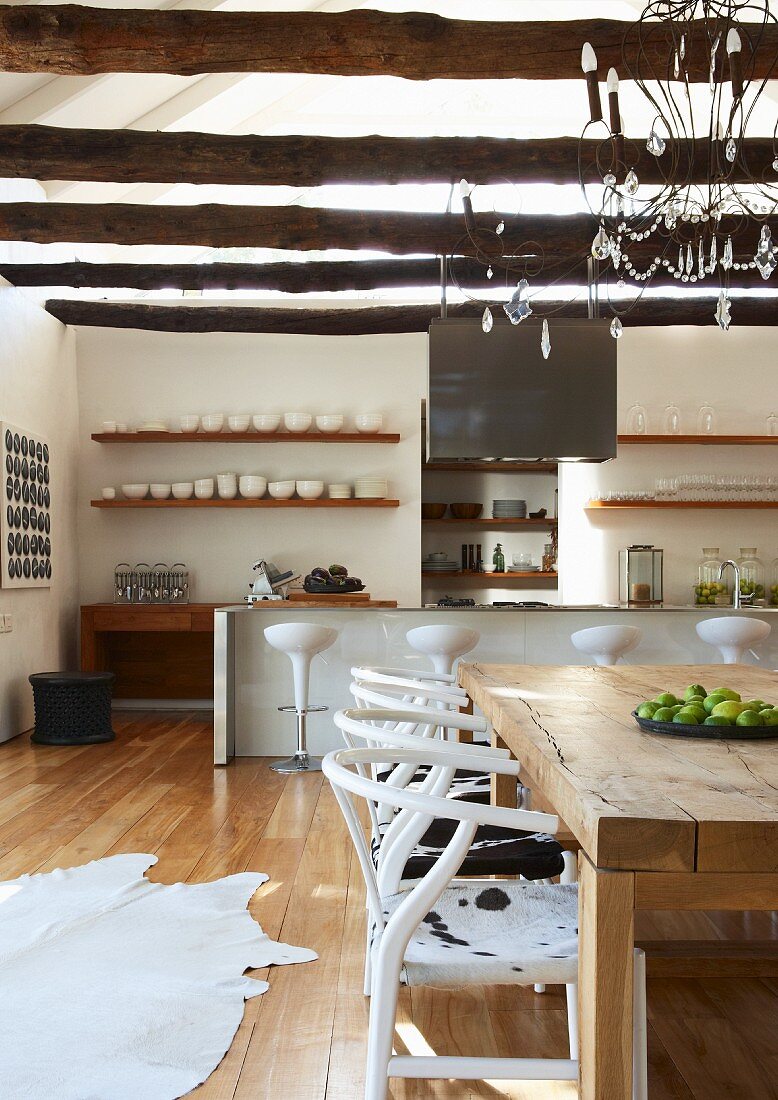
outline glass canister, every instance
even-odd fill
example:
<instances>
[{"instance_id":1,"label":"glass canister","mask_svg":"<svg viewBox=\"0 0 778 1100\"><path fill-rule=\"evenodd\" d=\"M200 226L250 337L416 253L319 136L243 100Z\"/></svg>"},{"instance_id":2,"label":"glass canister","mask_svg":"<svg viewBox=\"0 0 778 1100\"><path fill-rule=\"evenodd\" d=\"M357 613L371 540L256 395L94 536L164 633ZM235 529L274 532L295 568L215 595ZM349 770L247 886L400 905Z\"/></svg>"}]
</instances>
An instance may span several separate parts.
<instances>
[{"instance_id":1,"label":"glass canister","mask_svg":"<svg viewBox=\"0 0 778 1100\"><path fill-rule=\"evenodd\" d=\"M660 604L663 598L663 550L652 546L637 544L619 551L619 597L621 603L637 605Z\"/></svg>"},{"instance_id":2,"label":"glass canister","mask_svg":"<svg viewBox=\"0 0 778 1100\"><path fill-rule=\"evenodd\" d=\"M740 590L741 598L747 599L749 603L754 604L758 603L764 599L765 587L764 567L757 555L757 547L741 547L740 556L737 563L740 570Z\"/></svg>"},{"instance_id":3,"label":"glass canister","mask_svg":"<svg viewBox=\"0 0 778 1100\"><path fill-rule=\"evenodd\" d=\"M711 605L726 606L731 602L729 587L724 579L719 580L721 562L719 547L708 547L703 549L703 558L698 562L697 579L694 589L694 605Z\"/></svg>"},{"instance_id":4,"label":"glass canister","mask_svg":"<svg viewBox=\"0 0 778 1100\"><path fill-rule=\"evenodd\" d=\"M771 564L769 586L767 602L772 607L778 607L778 555L773 560Z\"/></svg>"}]
</instances>

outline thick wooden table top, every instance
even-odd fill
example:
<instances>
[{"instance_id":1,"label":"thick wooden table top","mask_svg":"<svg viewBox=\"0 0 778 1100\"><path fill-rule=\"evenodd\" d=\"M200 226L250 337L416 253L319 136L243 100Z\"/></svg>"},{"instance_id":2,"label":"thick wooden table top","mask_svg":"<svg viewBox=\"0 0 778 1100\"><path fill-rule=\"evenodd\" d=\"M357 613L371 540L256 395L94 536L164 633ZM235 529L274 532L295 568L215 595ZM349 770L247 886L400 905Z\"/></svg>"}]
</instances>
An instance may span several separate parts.
<instances>
[{"instance_id":1,"label":"thick wooden table top","mask_svg":"<svg viewBox=\"0 0 778 1100\"><path fill-rule=\"evenodd\" d=\"M539 789L571 829L595 866L650 871L778 872L778 740L718 741L646 734L639 729L630 713L638 703L666 690L680 695L688 684L732 687L745 699L763 698L778 705L778 674L750 666L629 666L591 667L462 664L459 681L527 771L528 785Z\"/></svg>"}]
</instances>

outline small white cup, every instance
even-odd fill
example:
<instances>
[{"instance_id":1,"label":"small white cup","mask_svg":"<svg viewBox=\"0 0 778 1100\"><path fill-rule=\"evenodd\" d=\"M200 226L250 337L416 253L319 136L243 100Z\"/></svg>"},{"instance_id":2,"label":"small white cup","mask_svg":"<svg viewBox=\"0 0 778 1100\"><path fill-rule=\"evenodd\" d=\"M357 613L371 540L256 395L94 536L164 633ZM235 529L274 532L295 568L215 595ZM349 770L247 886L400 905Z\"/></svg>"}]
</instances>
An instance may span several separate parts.
<instances>
[{"instance_id":1,"label":"small white cup","mask_svg":"<svg viewBox=\"0 0 778 1100\"><path fill-rule=\"evenodd\" d=\"M211 434L216 434L222 431L224 420L223 414L206 414L201 417L202 428L205 432Z\"/></svg>"},{"instance_id":2,"label":"small white cup","mask_svg":"<svg viewBox=\"0 0 778 1100\"><path fill-rule=\"evenodd\" d=\"M342 414L322 414L316 416L315 421L318 431L324 434L333 434L341 431L344 422L344 418Z\"/></svg>"},{"instance_id":3,"label":"small white cup","mask_svg":"<svg viewBox=\"0 0 778 1100\"><path fill-rule=\"evenodd\" d=\"M238 483L241 496L247 499L259 499L264 496L267 486L267 479L258 475L245 475L240 477Z\"/></svg>"},{"instance_id":4,"label":"small white cup","mask_svg":"<svg viewBox=\"0 0 778 1100\"><path fill-rule=\"evenodd\" d=\"M364 413L355 416L355 424L358 432L365 434L375 434L381 431L383 424L383 415L378 413Z\"/></svg>"},{"instance_id":5,"label":"small white cup","mask_svg":"<svg viewBox=\"0 0 778 1100\"><path fill-rule=\"evenodd\" d=\"M116 421L116 432L124 434L128 432L128 424L124 422L120 422Z\"/></svg>"},{"instance_id":6,"label":"small white cup","mask_svg":"<svg viewBox=\"0 0 778 1100\"><path fill-rule=\"evenodd\" d=\"M247 414L238 414L236 415L231 415L227 417L227 423L230 431L234 433L242 433L248 431L251 423L251 416Z\"/></svg>"},{"instance_id":7,"label":"small white cup","mask_svg":"<svg viewBox=\"0 0 778 1100\"><path fill-rule=\"evenodd\" d=\"M172 494L175 499L180 500L190 499L193 495L194 489L194 483L172 483Z\"/></svg>"},{"instance_id":8,"label":"small white cup","mask_svg":"<svg viewBox=\"0 0 778 1100\"><path fill-rule=\"evenodd\" d=\"M298 480L296 483L297 494L303 499L312 500L317 499L322 496L324 489L324 482L319 480Z\"/></svg>"},{"instance_id":9,"label":"small white cup","mask_svg":"<svg viewBox=\"0 0 778 1100\"><path fill-rule=\"evenodd\" d=\"M107 500L114 500L116 497L116 491L114 487L104 487L101 492L102 499Z\"/></svg>"},{"instance_id":10,"label":"small white cup","mask_svg":"<svg viewBox=\"0 0 778 1100\"><path fill-rule=\"evenodd\" d=\"M200 416L192 414L179 417L179 424L181 432L185 434L193 434L197 432L200 426Z\"/></svg>"},{"instance_id":11,"label":"small white cup","mask_svg":"<svg viewBox=\"0 0 778 1100\"><path fill-rule=\"evenodd\" d=\"M252 419L255 430L260 433L267 434L276 432L280 426L281 420L280 414L266 414L255 414Z\"/></svg>"},{"instance_id":12,"label":"small white cup","mask_svg":"<svg viewBox=\"0 0 778 1100\"><path fill-rule=\"evenodd\" d=\"M280 482L269 483L268 488L271 497L275 499L289 499L294 495L295 489L295 481L284 481Z\"/></svg>"},{"instance_id":13,"label":"small white cup","mask_svg":"<svg viewBox=\"0 0 778 1100\"><path fill-rule=\"evenodd\" d=\"M302 433L306 432L310 429L313 418L311 414L305 413L286 413L284 416L284 423L287 430L292 433Z\"/></svg>"},{"instance_id":14,"label":"small white cup","mask_svg":"<svg viewBox=\"0 0 778 1100\"><path fill-rule=\"evenodd\" d=\"M167 499L170 497L172 488L171 484L159 483L152 483L150 486L150 494L152 499L161 500Z\"/></svg>"},{"instance_id":15,"label":"small white cup","mask_svg":"<svg viewBox=\"0 0 778 1100\"><path fill-rule=\"evenodd\" d=\"M194 481L194 494L197 499L211 499L214 494L214 478L205 478Z\"/></svg>"},{"instance_id":16,"label":"small white cup","mask_svg":"<svg viewBox=\"0 0 778 1100\"><path fill-rule=\"evenodd\" d=\"M117 422L114 420L107 420L102 422L101 429L104 434L112 434L117 432Z\"/></svg>"}]
</instances>

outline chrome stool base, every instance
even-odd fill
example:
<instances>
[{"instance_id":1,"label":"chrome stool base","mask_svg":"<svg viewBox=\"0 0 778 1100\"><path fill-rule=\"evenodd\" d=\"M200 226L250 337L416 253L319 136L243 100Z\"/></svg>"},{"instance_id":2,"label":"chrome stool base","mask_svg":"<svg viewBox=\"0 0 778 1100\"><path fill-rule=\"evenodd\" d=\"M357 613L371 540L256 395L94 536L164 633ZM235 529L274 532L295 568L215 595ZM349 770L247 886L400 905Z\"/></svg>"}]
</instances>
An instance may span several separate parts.
<instances>
[{"instance_id":1,"label":"chrome stool base","mask_svg":"<svg viewBox=\"0 0 778 1100\"><path fill-rule=\"evenodd\" d=\"M295 713L297 720L297 749L293 757L277 761L270 765L270 769L283 774L293 774L303 772L316 772L321 771L321 758L310 756L307 751L306 718L308 713L319 713L328 710L328 706L309 706L303 711L298 711L294 705L277 708L282 713Z\"/></svg>"}]
</instances>

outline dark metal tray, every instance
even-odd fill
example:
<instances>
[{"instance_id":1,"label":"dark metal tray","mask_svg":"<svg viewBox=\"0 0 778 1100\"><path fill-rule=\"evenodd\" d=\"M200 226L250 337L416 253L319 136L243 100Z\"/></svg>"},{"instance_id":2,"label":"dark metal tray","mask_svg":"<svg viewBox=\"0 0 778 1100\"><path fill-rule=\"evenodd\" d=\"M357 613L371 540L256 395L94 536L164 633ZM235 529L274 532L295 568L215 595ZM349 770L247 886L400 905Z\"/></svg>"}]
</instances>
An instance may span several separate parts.
<instances>
[{"instance_id":1,"label":"dark metal tray","mask_svg":"<svg viewBox=\"0 0 778 1100\"><path fill-rule=\"evenodd\" d=\"M346 595L351 593L363 591L366 587L364 583L357 586L351 585L342 585L310 582L304 586L304 590L311 594L337 594Z\"/></svg>"},{"instance_id":2,"label":"dark metal tray","mask_svg":"<svg viewBox=\"0 0 778 1100\"><path fill-rule=\"evenodd\" d=\"M731 740L774 739L778 738L778 726L765 727L711 726L675 723L659 722L639 717L634 710L632 714L640 728L646 732L671 736L704 739Z\"/></svg>"}]
</instances>

